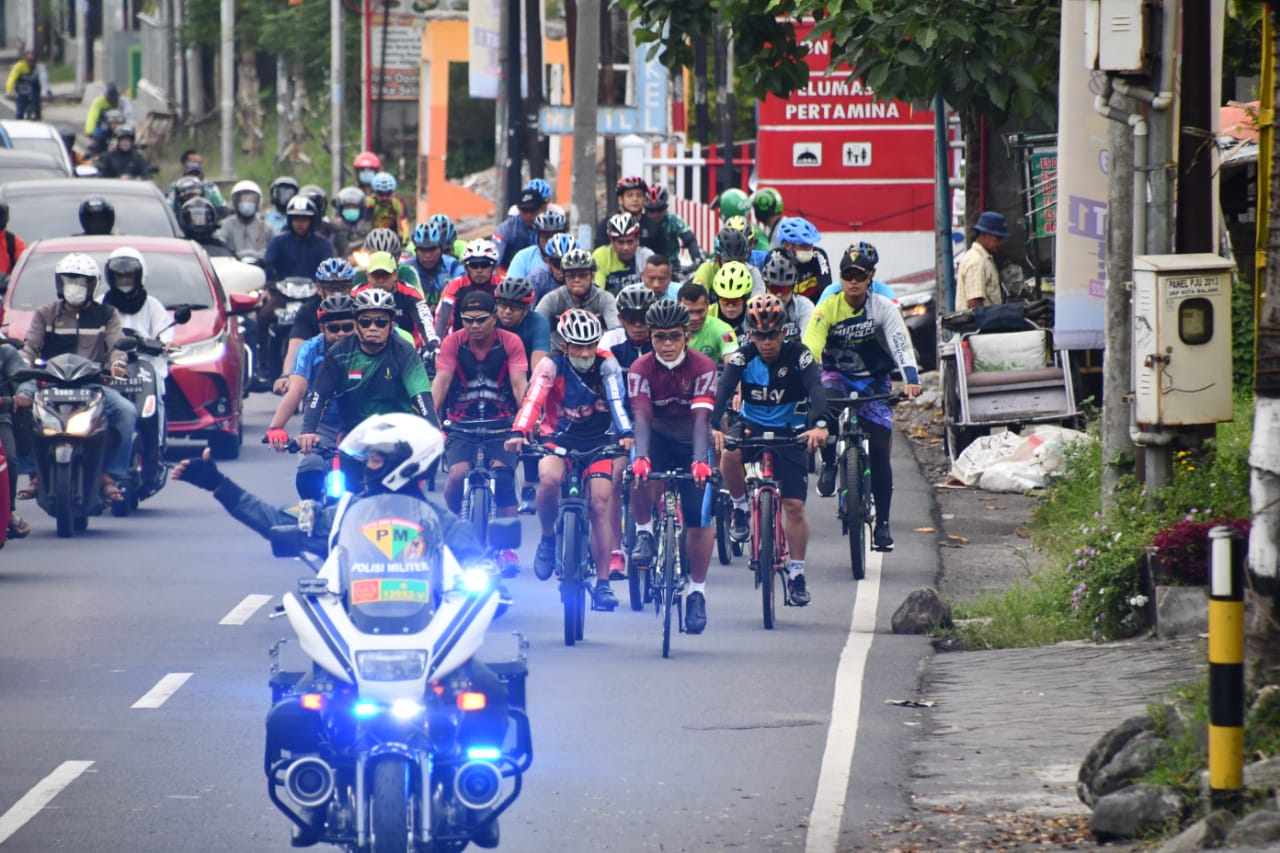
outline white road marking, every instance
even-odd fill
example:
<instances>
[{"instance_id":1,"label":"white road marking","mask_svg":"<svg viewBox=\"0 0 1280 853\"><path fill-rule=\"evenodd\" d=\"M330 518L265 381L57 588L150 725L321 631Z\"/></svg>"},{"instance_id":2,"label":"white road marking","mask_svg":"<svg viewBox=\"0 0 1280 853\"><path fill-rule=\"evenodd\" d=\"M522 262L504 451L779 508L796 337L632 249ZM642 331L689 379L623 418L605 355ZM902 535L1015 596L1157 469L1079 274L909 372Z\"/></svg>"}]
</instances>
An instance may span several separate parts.
<instances>
[{"instance_id":1,"label":"white road marking","mask_svg":"<svg viewBox=\"0 0 1280 853\"><path fill-rule=\"evenodd\" d=\"M29 791L5 813L0 816L0 845L8 839L52 801L55 796L93 765L94 761L65 761Z\"/></svg>"},{"instance_id":2,"label":"white road marking","mask_svg":"<svg viewBox=\"0 0 1280 853\"><path fill-rule=\"evenodd\" d=\"M220 620L219 625L242 625L246 622L264 605L272 600L273 596L261 594L252 594L247 596Z\"/></svg>"},{"instance_id":3,"label":"white road marking","mask_svg":"<svg viewBox=\"0 0 1280 853\"><path fill-rule=\"evenodd\" d=\"M849 635L837 668L830 725L824 750L813 808L809 817L805 853L833 853L837 850L857 736L865 665L874 635L882 557L881 552L869 552L864 580L858 582Z\"/></svg>"},{"instance_id":4,"label":"white road marking","mask_svg":"<svg viewBox=\"0 0 1280 853\"><path fill-rule=\"evenodd\" d=\"M130 707L133 709L158 709L183 686L194 673L170 673L165 676L149 691Z\"/></svg>"}]
</instances>

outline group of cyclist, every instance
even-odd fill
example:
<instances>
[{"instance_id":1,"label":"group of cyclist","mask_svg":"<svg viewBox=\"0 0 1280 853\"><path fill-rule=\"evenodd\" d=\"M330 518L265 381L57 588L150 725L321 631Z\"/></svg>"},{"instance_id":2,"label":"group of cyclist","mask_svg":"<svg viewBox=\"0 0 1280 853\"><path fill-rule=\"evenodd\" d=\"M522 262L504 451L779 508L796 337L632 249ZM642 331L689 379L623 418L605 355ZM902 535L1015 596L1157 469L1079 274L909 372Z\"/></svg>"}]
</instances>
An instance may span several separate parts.
<instances>
[{"instance_id":1,"label":"group of cyclist","mask_svg":"<svg viewBox=\"0 0 1280 853\"><path fill-rule=\"evenodd\" d=\"M602 454L583 471L590 511L590 549L597 571L592 605L608 611L618 604L609 582L625 576L620 497L629 467L636 537L630 558L641 567L654 561L653 515L665 472L688 472L679 482L690 580L684 603L686 632L701 633L706 625L706 582L714 540L707 494L717 467L733 501L730 535L741 542L749 537L744 465L754 452L726 449L726 438L766 432L797 437L794 445L775 450L790 556L790 603L803 606L811 600L805 577L807 453L821 453L820 495L834 494L836 473L826 395L879 394L897 368L909 397L920 389L908 332L892 299L872 288L878 253L866 242L848 247L837 260L838 283L815 226L802 218L782 216L782 197L773 189L724 192L718 202L725 220L706 259L686 223L670 212L666 189L629 176L616 185L618 210L600 223L594 247L578 246L545 180L530 180L510 216L491 237L458 244L455 226L439 214L409 230L400 209L382 199L374 160L357 160L357 173L371 191L363 206L339 193L340 228L365 222L368 212L388 210L361 238L369 257L359 272L318 232L318 213L312 198L300 189L284 202L284 226L265 248L269 275L295 274L308 263L319 293L300 310L276 393L284 394L266 437L278 449L288 445L287 420L305 394L299 448L335 447L340 436L370 415L413 411L445 432L446 504L461 513L464 481L480 449L493 476L497 514L536 513L541 530L532 568L540 580L556 571L555 519L567 462L555 454L526 459L522 494L515 488L520 456L530 442ZM872 547L891 551L891 409L872 402L860 412L869 433L876 516ZM325 466L304 456L297 478L302 497L320 497ZM450 426L479 420L510 425L488 438L450 433ZM679 253L687 249L695 273L681 281ZM239 216L242 194L232 190L232 210Z\"/></svg>"}]
</instances>

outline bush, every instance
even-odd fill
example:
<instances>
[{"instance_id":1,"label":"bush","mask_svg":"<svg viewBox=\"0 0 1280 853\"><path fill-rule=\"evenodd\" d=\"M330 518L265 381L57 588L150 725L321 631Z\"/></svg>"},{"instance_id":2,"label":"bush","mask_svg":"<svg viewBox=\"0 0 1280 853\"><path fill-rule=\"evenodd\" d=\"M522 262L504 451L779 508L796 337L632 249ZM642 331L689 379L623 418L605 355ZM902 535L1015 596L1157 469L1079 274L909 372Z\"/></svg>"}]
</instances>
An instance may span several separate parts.
<instances>
[{"instance_id":1,"label":"bush","mask_svg":"<svg viewBox=\"0 0 1280 853\"><path fill-rule=\"evenodd\" d=\"M1232 528L1247 538L1250 527L1250 519L1205 518L1193 507L1184 518L1159 531L1150 544L1156 551L1153 563L1157 583L1180 585L1207 585L1209 580L1211 546L1208 531L1217 526L1224 525Z\"/></svg>"}]
</instances>

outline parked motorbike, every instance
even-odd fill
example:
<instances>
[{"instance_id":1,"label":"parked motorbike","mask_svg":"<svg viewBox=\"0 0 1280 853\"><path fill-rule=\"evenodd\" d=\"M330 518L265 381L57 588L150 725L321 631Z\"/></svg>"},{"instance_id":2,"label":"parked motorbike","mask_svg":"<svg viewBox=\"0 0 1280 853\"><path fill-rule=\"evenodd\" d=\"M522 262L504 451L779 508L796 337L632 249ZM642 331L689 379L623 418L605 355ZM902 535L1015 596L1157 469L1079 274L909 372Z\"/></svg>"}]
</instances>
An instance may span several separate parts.
<instances>
[{"instance_id":1,"label":"parked motorbike","mask_svg":"<svg viewBox=\"0 0 1280 853\"><path fill-rule=\"evenodd\" d=\"M514 660L488 666L475 658L500 602L490 568L461 569L448 549L429 546L419 524L422 503L409 496L390 494L353 501L344 497L328 557L313 578L300 580L297 592L284 595L283 609L313 667L307 672L285 672L279 666L280 642L272 648L272 706L267 719L265 766L270 800L294 823L294 846L329 843L357 853L455 853L473 843L486 849L499 845L498 817L517 799L532 758L531 730L525 708L527 645L521 636ZM299 556L310 513L303 511L298 525L273 528L271 539L276 556Z\"/></svg>"},{"instance_id":2,"label":"parked motorbike","mask_svg":"<svg viewBox=\"0 0 1280 853\"><path fill-rule=\"evenodd\" d=\"M36 386L32 409L34 424L32 441L38 481L37 504L55 519L57 536L66 538L87 528L90 516L100 514L109 502L101 496L101 487L106 453L113 444L123 439L110 431L104 408L103 365L71 353L55 356L37 367L18 371L17 382L35 380ZM137 345L126 335L115 347L128 353Z\"/></svg>"},{"instance_id":3,"label":"parked motorbike","mask_svg":"<svg viewBox=\"0 0 1280 853\"><path fill-rule=\"evenodd\" d=\"M265 332L269 342L268 350L269 360L266 375L274 377L283 374L283 366L293 323L303 303L316 293L315 281L304 277L289 277L266 285L269 290L274 290L277 294L274 316ZM259 329L257 334L262 335L265 330Z\"/></svg>"}]
</instances>

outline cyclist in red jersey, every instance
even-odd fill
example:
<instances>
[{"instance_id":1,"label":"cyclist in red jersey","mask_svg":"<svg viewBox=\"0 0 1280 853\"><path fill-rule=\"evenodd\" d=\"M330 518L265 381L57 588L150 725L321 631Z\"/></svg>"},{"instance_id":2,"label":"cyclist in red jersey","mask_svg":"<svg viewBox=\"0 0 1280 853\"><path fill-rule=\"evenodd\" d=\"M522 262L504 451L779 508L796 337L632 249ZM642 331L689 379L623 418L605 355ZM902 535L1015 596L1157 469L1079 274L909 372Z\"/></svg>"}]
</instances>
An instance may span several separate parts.
<instances>
[{"instance_id":1,"label":"cyclist in red jersey","mask_svg":"<svg viewBox=\"0 0 1280 853\"><path fill-rule=\"evenodd\" d=\"M436 309L435 326L437 335L442 339L451 331L459 331L462 326L453 309L467 292L482 291L492 295L505 276L497 269L499 250L491 240L472 240L465 246L461 259L466 273L453 279L445 286Z\"/></svg>"},{"instance_id":2,"label":"cyclist in red jersey","mask_svg":"<svg viewBox=\"0 0 1280 853\"><path fill-rule=\"evenodd\" d=\"M628 375L628 388L632 406L635 434L635 457L631 469L639 481L645 481L649 474L688 467L696 482L680 481L681 499L691 582L684 599L686 633L700 634L706 627L705 586L714 542L713 529L709 526L706 481L712 475L709 462L710 418L716 387L716 365L708 356L688 348L689 311L683 304L664 299L652 305L646 312L653 350L633 362ZM650 563L656 555L652 516L658 490L647 483L638 483L632 500L638 538L632 556L639 563Z\"/></svg>"}]
</instances>

